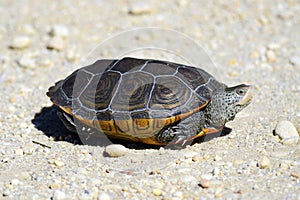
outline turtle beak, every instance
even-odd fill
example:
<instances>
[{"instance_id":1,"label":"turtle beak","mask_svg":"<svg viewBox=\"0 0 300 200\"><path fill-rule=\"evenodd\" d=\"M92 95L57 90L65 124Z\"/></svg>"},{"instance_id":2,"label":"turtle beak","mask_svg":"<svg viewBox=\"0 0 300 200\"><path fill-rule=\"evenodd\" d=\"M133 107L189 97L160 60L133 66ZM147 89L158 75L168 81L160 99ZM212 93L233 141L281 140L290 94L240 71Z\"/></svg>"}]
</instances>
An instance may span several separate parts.
<instances>
[{"instance_id":1,"label":"turtle beak","mask_svg":"<svg viewBox=\"0 0 300 200\"><path fill-rule=\"evenodd\" d=\"M244 105L248 105L251 101L253 97L254 92L252 91L254 90L252 86L250 85L241 85L241 87L245 92L245 94L237 104L238 105L242 106Z\"/></svg>"}]
</instances>

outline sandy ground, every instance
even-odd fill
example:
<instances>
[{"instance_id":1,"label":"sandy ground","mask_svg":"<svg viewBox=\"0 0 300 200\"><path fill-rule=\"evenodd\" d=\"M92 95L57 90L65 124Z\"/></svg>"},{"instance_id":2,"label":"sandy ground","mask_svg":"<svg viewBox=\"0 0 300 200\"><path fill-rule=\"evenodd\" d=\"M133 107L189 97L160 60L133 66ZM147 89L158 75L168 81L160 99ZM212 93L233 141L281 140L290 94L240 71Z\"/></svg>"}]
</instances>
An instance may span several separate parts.
<instances>
[{"instance_id":1,"label":"sandy ground","mask_svg":"<svg viewBox=\"0 0 300 200\"><path fill-rule=\"evenodd\" d=\"M149 1L142 3L131 1L69 1L19 1L1 0L0 5L0 88L1 92L0 113L0 199L214 199L300 199L300 143L284 145L278 136L272 134L278 120L289 120L300 130L300 2L296 0L284 1L212 1L189 1L185 0ZM131 149L122 157L113 158L105 156L103 147L81 145L66 130L56 116L55 110L45 93L54 82L64 78L75 69L95 59L120 57L125 55L154 58L194 64L211 72L220 80L229 85L246 83L254 85L256 95L251 105L237 116L235 120L226 125L234 130L228 135L177 150L165 149ZM156 29L145 29L131 30L139 27L159 27Z\"/></svg>"}]
</instances>

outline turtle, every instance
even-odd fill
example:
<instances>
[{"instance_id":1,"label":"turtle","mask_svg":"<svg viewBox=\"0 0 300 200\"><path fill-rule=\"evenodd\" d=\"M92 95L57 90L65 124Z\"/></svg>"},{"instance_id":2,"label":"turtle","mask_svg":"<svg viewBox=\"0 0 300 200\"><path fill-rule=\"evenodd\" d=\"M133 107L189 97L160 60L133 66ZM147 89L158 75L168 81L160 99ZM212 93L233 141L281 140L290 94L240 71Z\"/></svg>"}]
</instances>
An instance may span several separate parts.
<instances>
[{"instance_id":1,"label":"turtle","mask_svg":"<svg viewBox=\"0 0 300 200\"><path fill-rule=\"evenodd\" d=\"M118 59L101 59L90 65L78 69L63 80L58 81L48 90L47 95L58 108L57 114L68 130L76 132L83 138L100 144L103 138L115 139L154 145L183 144L205 135L220 132L224 127L226 122L233 120L236 114L250 104L253 96L253 89L251 85L242 84L230 87L218 81L210 74L201 68L162 60L133 58L132 56Z\"/></svg>"}]
</instances>

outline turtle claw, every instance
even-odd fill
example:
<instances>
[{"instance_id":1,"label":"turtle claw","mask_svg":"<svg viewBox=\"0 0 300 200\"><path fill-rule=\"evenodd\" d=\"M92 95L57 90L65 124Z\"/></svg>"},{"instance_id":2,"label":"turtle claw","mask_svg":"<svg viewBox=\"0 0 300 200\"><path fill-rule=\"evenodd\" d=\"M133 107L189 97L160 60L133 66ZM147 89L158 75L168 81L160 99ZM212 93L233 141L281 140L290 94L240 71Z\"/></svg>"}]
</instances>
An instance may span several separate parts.
<instances>
[{"instance_id":1,"label":"turtle claw","mask_svg":"<svg viewBox=\"0 0 300 200\"><path fill-rule=\"evenodd\" d=\"M181 133L179 132L173 132L172 131L171 136L175 136Z\"/></svg>"},{"instance_id":2,"label":"turtle claw","mask_svg":"<svg viewBox=\"0 0 300 200\"><path fill-rule=\"evenodd\" d=\"M185 136L178 136L178 138L175 142L174 144L178 144L181 143L183 147L187 141L188 141Z\"/></svg>"},{"instance_id":3,"label":"turtle claw","mask_svg":"<svg viewBox=\"0 0 300 200\"><path fill-rule=\"evenodd\" d=\"M75 127L76 127L76 125L72 119L65 113L63 113L63 114L67 121Z\"/></svg>"}]
</instances>

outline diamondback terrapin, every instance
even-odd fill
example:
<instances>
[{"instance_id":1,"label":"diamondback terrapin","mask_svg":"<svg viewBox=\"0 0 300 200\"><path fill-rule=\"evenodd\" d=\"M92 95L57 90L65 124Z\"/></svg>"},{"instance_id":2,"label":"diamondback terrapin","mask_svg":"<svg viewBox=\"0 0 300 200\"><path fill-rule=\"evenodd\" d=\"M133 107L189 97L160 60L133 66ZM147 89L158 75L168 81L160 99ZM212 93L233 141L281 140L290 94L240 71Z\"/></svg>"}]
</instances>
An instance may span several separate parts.
<instances>
[{"instance_id":1,"label":"diamondback terrapin","mask_svg":"<svg viewBox=\"0 0 300 200\"><path fill-rule=\"evenodd\" d=\"M87 138L100 139L96 136L104 133L108 138L112 138L157 145L165 145L169 143L183 143L204 135L221 131L226 122L234 119L236 114L248 105L252 98L252 90L251 86L243 84L231 87L219 82L211 75L202 69L166 61L139 59L126 57L118 60L99 60L88 66L78 69L65 79L57 82L54 86L50 87L47 93L53 103L59 107L59 116L69 130L76 131Z\"/></svg>"}]
</instances>

